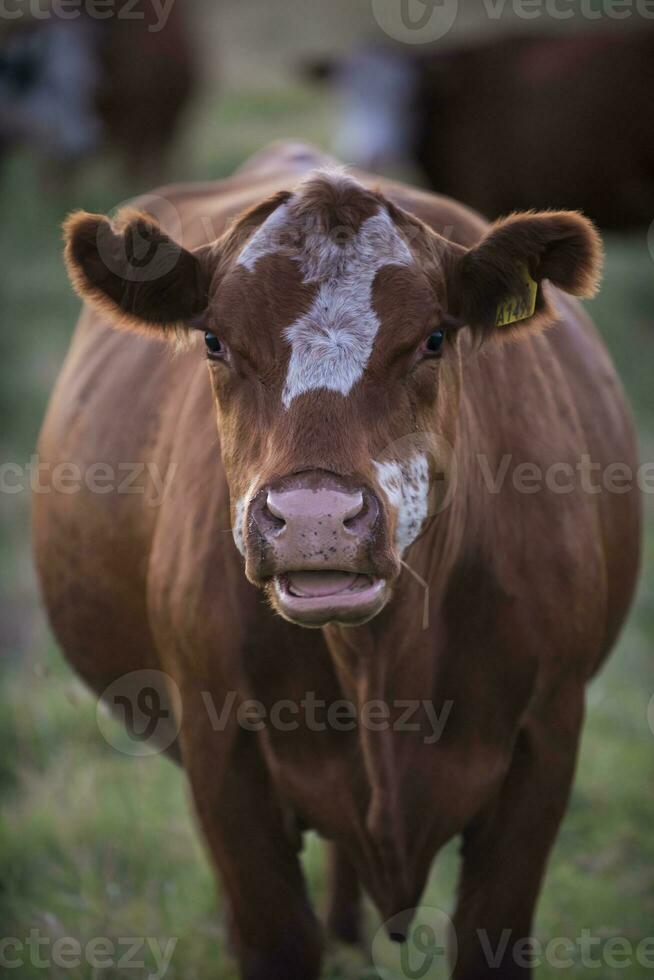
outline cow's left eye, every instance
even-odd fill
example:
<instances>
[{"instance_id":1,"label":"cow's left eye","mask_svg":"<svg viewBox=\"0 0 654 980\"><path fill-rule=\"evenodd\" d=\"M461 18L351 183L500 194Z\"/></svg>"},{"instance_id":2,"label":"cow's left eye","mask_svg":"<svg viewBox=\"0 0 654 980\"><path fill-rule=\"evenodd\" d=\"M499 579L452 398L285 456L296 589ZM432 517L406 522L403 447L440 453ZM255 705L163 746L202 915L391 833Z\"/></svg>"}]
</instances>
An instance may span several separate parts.
<instances>
[{"instance_id":1,"label":"cow's left eye","mask_svg":"<svg viewBox=\"0 0 654 980\"><path fill-rule=\"evenodd\" d=\"M440 329L433 332L426 340L424 346L424 355L433 357L440 355L442 351L445 339L445 332L441 329Z\"/></svg>"}]
</instances>

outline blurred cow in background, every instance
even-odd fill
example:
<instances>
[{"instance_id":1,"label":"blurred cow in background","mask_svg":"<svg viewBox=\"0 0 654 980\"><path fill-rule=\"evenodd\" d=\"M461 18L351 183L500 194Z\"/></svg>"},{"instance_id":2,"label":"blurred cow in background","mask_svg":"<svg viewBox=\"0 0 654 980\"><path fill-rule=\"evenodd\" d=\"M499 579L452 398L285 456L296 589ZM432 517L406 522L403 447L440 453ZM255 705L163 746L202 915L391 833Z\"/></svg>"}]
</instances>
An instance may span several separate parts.
<instances>
[{"instance_id":1,"label":"blurred cow in background","mask_svg":"<svg viewBox=\"0 0 654 980\"><path fill-rule=\"evenodd\" d=\"M403 163L419 167L434 190L455 197L493 218L517 209L540 208L581 209L606 228L637 226L652 221L654 207L654 29L630 33L588 33L559 36L507 37L466 47L416 52L408 47L379 46L356 49L343 59L317 61L307 69L314 78L331 80L341 95L342 108L335 148L349 163L387 173Z\"/></svg>"},{"instance_id":2,"label":"blurred cow in background","mask_svg":"<svg viewBox=\"0 0 654 980\"><path fill-rule=\"evenodd\" d=\"M140 3L123 16L117 9L108 19L92 18L81 6L77 18L65 19L53 16L6 21L0 32L0 147L5 151L17 145L26 146L57 171L69 173L72 166L102 148L118 154L131 179L155 179L162 175L183 111L194 89L196 74L189 33L182 5L174 3L167 17L158 21L154 4Z\"/></svg>"}]
</instances>

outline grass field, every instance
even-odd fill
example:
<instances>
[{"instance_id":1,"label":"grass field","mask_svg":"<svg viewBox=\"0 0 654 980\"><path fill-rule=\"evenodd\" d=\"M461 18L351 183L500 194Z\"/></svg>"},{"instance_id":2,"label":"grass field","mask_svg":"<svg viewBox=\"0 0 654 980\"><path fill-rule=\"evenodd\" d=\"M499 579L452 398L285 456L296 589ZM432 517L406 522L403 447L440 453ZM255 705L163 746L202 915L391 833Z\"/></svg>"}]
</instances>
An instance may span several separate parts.
<instances>
[{"instance_id":1,"label":"grass field","mask_svg":"<svg viewBox=\"0 0 654 980\"><path fill-rule=\"evenodd\" d=\"M94 702L66 666L43 622L30 563L28 493L0 493L2 654L0 685L0 882L0 935L26 939L34 928L45 938L76 937L83 945L95 937L176 937L178 941L166 976L171 980L229 980L236 975L226 950L223 909L190 814L183 774L162 758L137 759L113 750L98 733ZM654 934L654 739L646 717L654 686L654 502L648 496L644 572L637 603L613 659L589 690L587 723L575 792L552 860L538 918L538 936L576 938L584 928L603 941L620 936L634 944ZM78 306L67 285L59 256L59 223L65 211L75 206L104 211L130 194L105 167L95 167L67 199L45 198L37 192L37 174L29 158L12 159L0 187L5 248L3 254L4 301L1 368L2 462L26 463L33 449L46 400L66 348ZM325 142L331 111L329 100L290 82L270 86L227 85L219 102L209 95L190 119L187 143L191 153L177 165L177 172L191 178L223 175L271 138L298 136ZM618 365L638 420L643 459L654 460L654 261L643 234L608 240L605 287L590 307ZM7 976L97 979L146 977L156 966L151 954L142 968L38 967L27 962ZM563 976L627 977L631 980L654 976L654 965L611 966L608 956L597 969L579 963L564 971L543 965L539 980ZM448 848L435 865L425 903L451 908L457 863L455 848ZM325 976L350 980L376 977L365 955L332 948ZM304 860L317 906L323 902L323 862L319 841L309 837ZM378 925L370 910L368 928L371 937Z\"/></svg>"}]
</instances>

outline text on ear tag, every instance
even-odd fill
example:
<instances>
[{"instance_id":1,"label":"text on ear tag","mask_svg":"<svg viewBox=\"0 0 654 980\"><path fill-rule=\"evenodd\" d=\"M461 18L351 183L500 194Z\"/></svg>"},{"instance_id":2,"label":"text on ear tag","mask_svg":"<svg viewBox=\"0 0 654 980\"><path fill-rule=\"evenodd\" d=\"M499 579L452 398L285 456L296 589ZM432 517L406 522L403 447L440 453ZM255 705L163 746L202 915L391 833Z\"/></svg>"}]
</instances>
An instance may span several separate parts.
<instances>
[{"instance_id":1,"label":"text on ear tag","mask_svg":"<svg viewBox=\"0 0 654 980\"><path fill-rule=\"evenodd\" d=\"M524 283L526 291L524 296L510 296L498 305L495 324L498 327L505 326L528 318L534 315L537 293L537 284L530 275L526 264L520 263L519 268L521 277Z\"/></svg>"}]
</instances>

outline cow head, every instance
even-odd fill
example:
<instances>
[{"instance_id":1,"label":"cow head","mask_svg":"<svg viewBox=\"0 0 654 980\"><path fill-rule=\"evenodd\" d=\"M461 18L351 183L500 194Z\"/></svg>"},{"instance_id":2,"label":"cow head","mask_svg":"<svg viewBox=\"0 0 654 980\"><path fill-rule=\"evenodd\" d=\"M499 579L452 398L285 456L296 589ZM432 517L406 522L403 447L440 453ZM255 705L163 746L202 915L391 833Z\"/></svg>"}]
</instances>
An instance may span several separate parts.
<instances>
[{"instance_id":1,"label":"cow head","mask_svg":"<svg viewBox=\"0 0 654 980\"><path fill-rule=\"evenodd\" d=\"M449 451L456 441L462 358L468 356L476 337L494 343L507 336L526 336L553 317L540 282L545 279L574 294L589 295L596 286L600 253L599 240L591 224L573 212L515 215L493 226L477 246L464 250L341 172L317 172L292 193L281 193L242 216L220 240L191 252L176 245L149 216L126 211L114 224L99 215L75 214L66 223L68 269L77 291L117 326L161 336L205 336L207 366L214 397L224 466L230 489L234 540L244 559L247 579L266 590L275 609L290 621L307 626L362 623L380 611L391 595L404 553L421 532L434 508L434 488L448 484ZM524 301L526 268L538 285L535 306L510 326L496 327L498 307ZM147 256L136 263L134 243L145 243Z\"/></svg>"}]
</instances>

